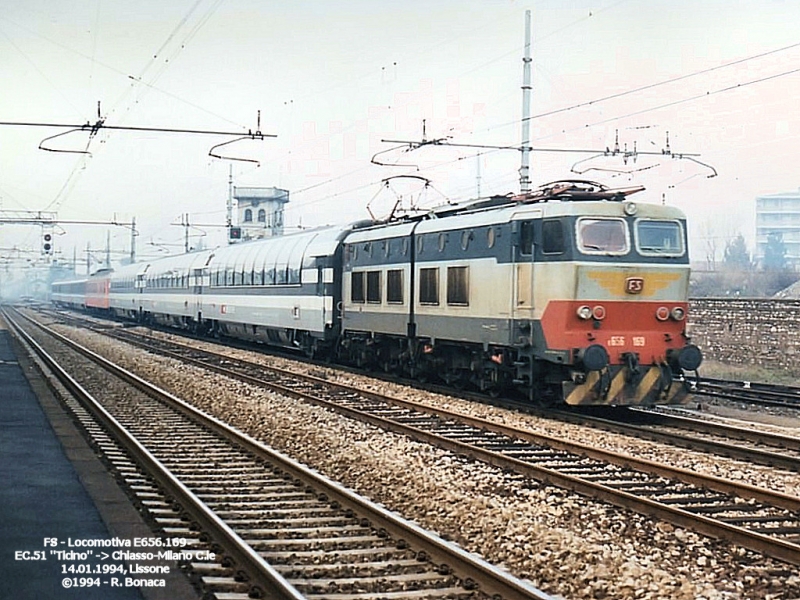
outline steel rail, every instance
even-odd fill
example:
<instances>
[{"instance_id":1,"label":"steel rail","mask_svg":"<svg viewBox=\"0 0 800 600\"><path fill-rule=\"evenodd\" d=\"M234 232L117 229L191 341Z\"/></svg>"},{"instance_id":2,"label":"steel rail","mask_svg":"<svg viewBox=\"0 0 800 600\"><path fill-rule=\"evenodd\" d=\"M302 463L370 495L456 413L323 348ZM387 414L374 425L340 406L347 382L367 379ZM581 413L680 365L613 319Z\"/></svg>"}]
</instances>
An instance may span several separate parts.
<instances>
[{"instance_id":1,"label":"steel rail","mask_svg":"<svg viewBox=\"0 0 800 600\"><path fill-rule=\"evenodd\" d=\"M711 452L727 457L762 465L800 472L800 457L791 456L763 448L750 448L729 442L688 436L680 433L660 431L643 426L614 419L553 409L541 410L521 402L509 400L495 400L488 402L502 408L511 408L546 418L553 418L572 423L594 426L604 430L685 448ZM681 416L650 412L646 409L632 407L628 409L664 421L668 421L678 427L692 430L709 435L716 435L782 449L792 449L800 452L800 440L778 434L691 419ZM420 388L452 396L454 389L428 384ZM467 399L477 398L477 402L486 403L487 399L479 395L463 393L457 396ZM383 380L380 374L369 374ZM125 335L110 333L118 337ZM121 329L129 335L136 335ZM394 378L386 379L395 383Z\"/></svg>"},{"instance_id":2,"label":"steel rail","mask_svg":"<svg viewBox=\"0 0 800 600\"><path fill-rule=\"evenodd\" d=\"M238 444L258 457L278 466L307 485L324 490L330 499L353 508L368 518L376 529L383 529L393 536L426 553L434 563L445 565L460 579L477 583L481 591L504 600L554 600L551 596L522 580L453 544L433 535L417 525L359 495L228 425L220 420L194 407L175 396L64 336L32 320L35 325L128 383L150 395L167 402L191 418L226 438L234 438ZM261 563L266 564L258 554L253 551ZM277 576L277 571L270 568ZM233 531L226 527L234 536Z\"/></svg>"},{"instance_id":3,"label":"steel rail","mask_svg":"<svg viewBox=\"0 0 800 600\"><path fill-rule=\"evenodd\" d=\"M800 439L757 430L710 422L683 416L672 415L661 412L651 412L647 409L628 408L654 422L646 424L630 423L620 419L560 411L553 411L547 414L567 422L594 427L602 430L636 437L662 443L666 443L689 449L700 449L733 458L767 466L787 469L793 471L800 471L800 456L793 456L762 448L753 448L723 441L704 439L674 432L662 431L650 427L662 425L691 430L701 434L716 435L749 442L755 444L768 445L772 447L800 451Z\"/></svg>"},{"instance_id":4,"label":"steel rail","mask_svg":"<svg viewBox=\"0 0 800 600\"><path fill-rule=\"evenodd\" d=\"M409 425L380 417L317 397L306 392L195 359L176 353L171 353L175 358L233 378L271 389L285 395L326 407L360 420L491 464L523 473L536 479L651 516L721 539L726 540L795 565L800 565L800 545L753 531L574 476L536 465L456 440L445 438ZM315 386L328 386L376 400L450 419L475 427L516 438L690 484L695 486L762 502L800 514L800 498L793 496L653 462L543 435L383 395L293 372L291 377L305 380ZM259 370L281 372L278 368L239 361ZM170 355L168 350L158 349L159 353ZM228 361L237 360L227 356L218 355Z\"/></svg>"},{"instance_id":5,"label":"steel rail","mask_svg":"<svg viewBox=\"0 0 800 600\"><path fill-rule=\"evenodd\" d=\"M660 407L654 410L642 408L631 408L634 412L642 414L648 418L656 421L660 424L673 425L698 432L718 435L721 433L727 436L756 444L763 444L765 433L770 445L800 452L800 438L738 426L725 423L710 422L703 419L697 419L688 415L672 414L673 409L680 411L681 407Z\"/></svg>"},{"instance_id":6,"label":"steel rail","mask_svg":"<svg viewBox=\"0 0 800 600\"><path fill-rule=\"evenodd\" d=\"M776 505L800 513L800 498L747 484L734 482L715 476L705 475L688 470L613 452L521 429L466 415L413 402L340 383L333 383L327 380L306 374L291 372L292 377L306 381L315 386L326 386L381 402L388 402L412 410L421 411L447 419L456 420L471 426L511 437L635 469L724 493L731 493ZM339 410L350 411L359 416L365 413L311 395L302 391L216 365L150 345L150 348L178 359L227 376L261 386L266 386L293 397ZM229 361L235 361L257 369L284 374L288 373L280 369L202 350L203 353ZM142 346L147 347L148 342L139 342ZM185 347L197 353L197 348ZM117 339L124 339L128 336L121 336Z\"/></svg>"},{"instance_id":7,"label":"steel rail","mask_svg":"<svg viewBox=\"0 0 800 600\"><path fill-rule=\"evenodd\" d=\"M253 578L256 594L266 593L277 598L289 600L303 600L303 596L293 587L251 547L214 513L192 492L171 474L167 468L117 421L96 399L62 368L54 358L3 310L4 317L17 337L33 350L66 389L90 410L125 448L139 464L152 474L159 486L175 498L202 529L210 533L222 546L240 568ZM68 339L52 331L63 341Z\"/></svg>"},{"instance_id":8,"label":"steel rail","mask_svg":"<svg viewBox=\"0 0 800 600\"><path fill-rule=\"evenodd\" d=\"M696 394L759 405L795 409L800 409L800 388L782 385L751 382L732 381L709 378L701 378L695 381L696 388L692 392Z\"/></svg>"},{"instance_id":9,"label":"steel rail","mask_svg":"<svg viewBox=\"0 0 800 600\"><path fill-rule=\"evenodd\" d=\"M673 409L680 411L682 407L660 407L655 410L633 407L632 411L643 415L649 420L655 421L659 424L671 425L704 433L719 435L721 433L729 437L763 445L766 435L769 445L800 452L800 438L771 432L766 432L746 427L704 420L681 414L672 414Z\"/></svg>"}]
</instances>

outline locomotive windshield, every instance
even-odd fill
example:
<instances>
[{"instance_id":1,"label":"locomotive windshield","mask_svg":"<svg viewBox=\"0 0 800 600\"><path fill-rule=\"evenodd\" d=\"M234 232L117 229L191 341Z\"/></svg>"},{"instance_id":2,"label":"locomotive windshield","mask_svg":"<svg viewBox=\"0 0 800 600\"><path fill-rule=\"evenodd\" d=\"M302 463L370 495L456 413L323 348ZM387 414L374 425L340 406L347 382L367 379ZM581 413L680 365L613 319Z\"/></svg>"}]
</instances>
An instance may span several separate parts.
<instances>
[{"instance_id":1,"label":"locomotive windshield","mask_svg":"<svg viewBox=\"0 0 800 600\"><path fill-rule=\"evenodd\" d=\"M637 249L643 255L660 255L681 256L684 252L683 236L680 223L676 221L644 220L637 220L635 227Z\"/></svg>"},{"instance_id":2,"label":"locomotive windshield","mask_svg":"<svg viewBox=\"0 0 800 600\"><path fill-rule=\"evenodd\" d=\"M629 250L629 243L626 223L623 219L603 218L583 218L578 220L577 226L578 234L578 246L581 252L588 254L627 254Z\"/></svg>"}]
</instances>

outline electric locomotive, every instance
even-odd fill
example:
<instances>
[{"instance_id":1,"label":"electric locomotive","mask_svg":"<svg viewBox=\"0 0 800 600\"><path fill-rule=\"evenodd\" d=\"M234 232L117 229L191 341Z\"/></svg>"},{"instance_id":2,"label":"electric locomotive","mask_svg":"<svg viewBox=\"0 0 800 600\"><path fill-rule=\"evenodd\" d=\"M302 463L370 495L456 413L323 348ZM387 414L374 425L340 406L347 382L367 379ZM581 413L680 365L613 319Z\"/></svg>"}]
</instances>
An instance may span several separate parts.
<instances>
[{"instance_id":1,"label":"electric locomotive","mask_svg":"<svg viewBox=\"0 0 800 600\"><path fill-rule=\"evenodd\" d=\"M689 271L685 215L673 207L634 203L626 197L636 190L610 190L593 182L567 181L550 184L525 197L498 197L434 210L422 219L383 224L353 232L345 238L342 331L344 357L358 364L403 371L417 377L435 377L456 385L470 385L496 395L515 389L538 403L641 405L681 403L688 395L683 373L696 370L702 359L699 349L690 344L686 329Z\"/></svg>"}]
</instances>

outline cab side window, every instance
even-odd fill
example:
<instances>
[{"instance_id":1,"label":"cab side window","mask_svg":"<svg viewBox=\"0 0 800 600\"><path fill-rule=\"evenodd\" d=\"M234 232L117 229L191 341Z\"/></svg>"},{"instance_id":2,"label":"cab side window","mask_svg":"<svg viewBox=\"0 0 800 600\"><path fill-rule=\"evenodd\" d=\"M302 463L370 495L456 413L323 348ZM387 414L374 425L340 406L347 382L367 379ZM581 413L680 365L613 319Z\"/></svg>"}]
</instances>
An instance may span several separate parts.
<instances>
[{"instance_id":1,"label":"cab side window","mask_svg":"<svg viewBox=\"0 0 800 600\"><path fill-rule=\"evenodd\" d=\"M542 252L546 254L556 254L565 252L565 237L563 224L561 220L545 220L542 224Z\"/></svg>"}]
</instances>

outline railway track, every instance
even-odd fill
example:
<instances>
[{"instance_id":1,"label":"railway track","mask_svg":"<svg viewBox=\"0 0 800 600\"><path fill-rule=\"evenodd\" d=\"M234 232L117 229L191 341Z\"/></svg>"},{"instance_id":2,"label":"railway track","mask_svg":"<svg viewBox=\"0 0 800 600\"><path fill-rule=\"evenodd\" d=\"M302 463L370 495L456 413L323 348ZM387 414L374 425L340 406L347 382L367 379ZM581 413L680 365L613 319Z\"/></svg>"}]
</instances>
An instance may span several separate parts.
<instances>
[{"instance_id":1,"label":"railway track","mask_svg":"<svg viewBox=\"0 0 800 600\"><path fill-rule=\"evenodd\" d=\"M800 410L800 388L790 386L740 381L732 381L709 378L700 378L696 384L695 394L723 399L731 401L764 406Z\"/></svg>"},{"instance_id":2,"label":"railway track","mask_svg":"<svg viewBox=\"0 0 800 600\"><path fill-rule=\"evenodd\" d=\"M192 547L213 551L221 560L192 565L219 600L254 598L357 600L428 598L479 599L489 598L550 599L543 592L361 497L237 431L40 324L32 336L8 317L14 328L71 393L81 398L83 419L90 411L125 449L110 449L108 438L97 444L119 458L131 469L135 462L148 472L131 475L134 491L144 494L162 525L162 535L190 539ZM82 370L79 381L70 376L53 355L67 355L67 362L93 362L126 385L122 393L104 377ZM172 498L180 505L179 515L171 512ZM103 407L90 391L103 398ZM97 431L97 424L86 428Z\"/></svg>"},{"instance_id":3,"label":"railway track","mask_svg":"<svg viewBox=\"0 0 800 600\"><path fill-rule=\"evenodd\" d=\"M586 410L576 411L536 408L528 403L499 398L490 399L483 395L461 391L456 394L460 397L482 403L490 403L503 408L510 408L545 418L593 427L597 429L722 456L760 465L800 472L800 440L765 430L748 429L662 411L624 407L609 411L609 407L600 407L600 414L592 414ZM127 335L126 339L132 343L145 339L152 339L152 344L156 344L156 338L135 334L119 334L114 332L127 331L129 327L105 320L88 319L68 312L40 309L40 313L66 323L81 327L89 326L97 331L118 337ZM413 383L422 389L447 395L455 394L455 390L440 385ZM232 344L236 348L250 350L250 345ZM386 381L397 382L393 377L385 377ZM372 375L381 378L381 374Z\"/></svg>"},{"instance_id":4,"label":"railway track","mask_svg":"<svg viewBox=\"0 0 800 600\"><path fill-rule=\"evenodd\" d=\"M760 465L800 472L800 439L766 430L747 428L674 413L668 408L658 410L626 407L611 411L604 411L603 416L563 411L551 411L548 415L567 422L591 426L598 429L685 448L719 455Z\"/></svg>"},{"instance_id":5,"label":"railway track","mask_svg":"<svg viewBox=\"0 0 800 600\"><path fill-rule=\"evenodd\" d=\"M115 331L114 335L152 351L297 398L330 407L349 416L531 477L624 507L763 553L795 565L800 564L800 498L602 450L454 413L329 382L323 379L268 367L155 338L144 340L128 331Z\"/></svg>"}]
</instances>

